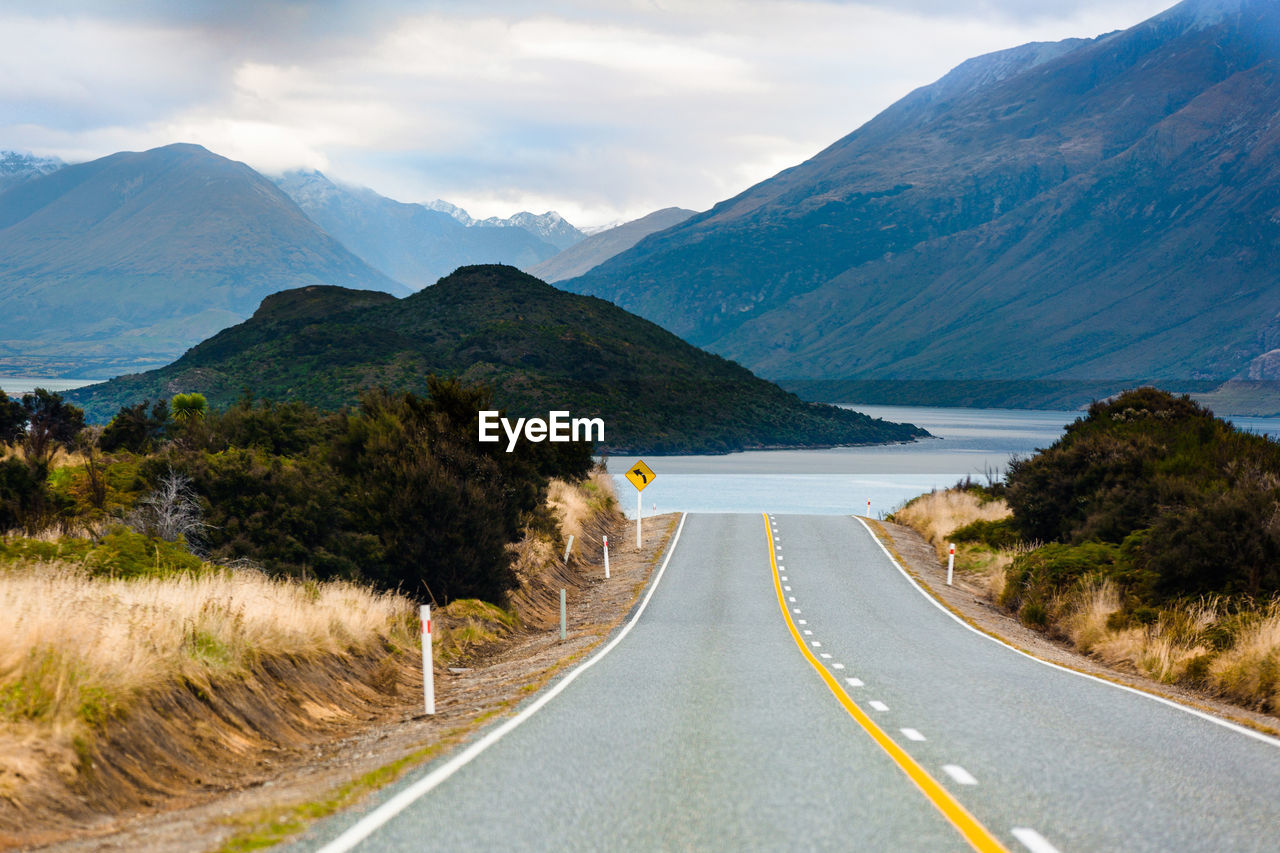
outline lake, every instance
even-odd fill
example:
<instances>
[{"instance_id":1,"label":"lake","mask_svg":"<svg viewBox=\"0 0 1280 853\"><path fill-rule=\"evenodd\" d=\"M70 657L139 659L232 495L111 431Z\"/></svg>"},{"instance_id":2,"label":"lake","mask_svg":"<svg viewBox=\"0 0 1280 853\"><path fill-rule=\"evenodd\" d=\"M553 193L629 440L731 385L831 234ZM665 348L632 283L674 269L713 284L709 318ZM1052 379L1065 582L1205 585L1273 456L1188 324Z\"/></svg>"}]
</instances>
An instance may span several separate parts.
<instances>
[{"instance_id":1,"label":"lake","mask_svg":"<svg viewBox=\"0 0 1280 853\"><path fill-rule=\"evenodd\" d=\"M40 387L55 392L67 391L97 382L102 382L104 379L30 377L30 376L0 374L0 388L10 397L32 392L35 388Z\"/></svg>"},{"instance_id":2,"label":"lake","mask_svg":"<svg viewBox=\"0 0 1280 853\"><path fill-rule=\"evenodd\" d=\"M866 513L869 499L873 517L884 516L907 500L932 489L949 487L967 476L983 482L988 472L999 476L1014 455L1028 456L1053 443L1082 412L1060 411L908 407L888 406L857 406L859 411L888 420L913 423L928 430L935 438L899 445L808 450L757 451L715 456L644 456L657 477L643 492L645 514L674 511L834 514ZM621 506L633 518L636 510L635 490L623 475L632 457L609 460ZM1280 437L1280 418L1235 418L1237 428Z\"/></svg>"}]
</instances>

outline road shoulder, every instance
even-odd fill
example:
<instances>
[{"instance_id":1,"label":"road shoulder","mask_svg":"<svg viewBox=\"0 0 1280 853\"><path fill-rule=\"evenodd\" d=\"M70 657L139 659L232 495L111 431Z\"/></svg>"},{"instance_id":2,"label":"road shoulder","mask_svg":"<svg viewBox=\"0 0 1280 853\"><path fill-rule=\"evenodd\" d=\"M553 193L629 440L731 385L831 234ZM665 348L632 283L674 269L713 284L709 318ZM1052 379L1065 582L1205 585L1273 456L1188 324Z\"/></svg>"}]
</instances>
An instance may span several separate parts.
<instances>
[{"instance_id":1,"label":"road shoulder","mask_svg":"<svg viewBox=\"0 0 1280 853\"><path fill-rule=\"evenodd\" d=\"M316 820L355 804L415 769L443 759L479 735L487 725L518 710L619 629L645 589L679 521L678 513L646 519L642 551L626 542L611 551L611 580L604 582L602 567L588 567L586 586L569 596L566 640L561 644L558 629L529 631L516 636L472 666L436 673L437 715L429 718L422 714L421 693L406 695L400 707L354 734L313 748L303 755L283 756L274 771L240 790L219 792L175 805L165 810L122 817L92 834L42 849L65 853L109 849L141 849L163 853L200 849L223 851L255 849L290 840Z\"/></svg>"}]
</instances>

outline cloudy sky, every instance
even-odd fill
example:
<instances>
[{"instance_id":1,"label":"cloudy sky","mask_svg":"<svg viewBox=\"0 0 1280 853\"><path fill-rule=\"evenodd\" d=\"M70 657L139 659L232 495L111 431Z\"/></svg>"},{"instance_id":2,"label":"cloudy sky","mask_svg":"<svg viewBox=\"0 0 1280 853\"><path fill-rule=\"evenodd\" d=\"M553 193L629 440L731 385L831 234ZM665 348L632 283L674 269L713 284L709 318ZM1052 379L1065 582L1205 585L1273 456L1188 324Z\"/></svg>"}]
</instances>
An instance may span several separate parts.
<instances>
[{"instance_id":1,"label":"cloudy sky","mask_svg":"<svg viewBox=\"0 0 1280 853\"><path fill-rule=\"evenodd\" d=\"M0 147L77 161L180 141L195 142L270 173L305 166L408 202L445 198L480 216L557 209L573 223L590 226L672 205L702 209L817 152L917 86L929 83L968 57L1031 41L1091 35L1131 26L1173 4L1173 0L826 0L551 0L547 2L472 2L173 0L0 2Z\"/></svg>"}]
</instances>

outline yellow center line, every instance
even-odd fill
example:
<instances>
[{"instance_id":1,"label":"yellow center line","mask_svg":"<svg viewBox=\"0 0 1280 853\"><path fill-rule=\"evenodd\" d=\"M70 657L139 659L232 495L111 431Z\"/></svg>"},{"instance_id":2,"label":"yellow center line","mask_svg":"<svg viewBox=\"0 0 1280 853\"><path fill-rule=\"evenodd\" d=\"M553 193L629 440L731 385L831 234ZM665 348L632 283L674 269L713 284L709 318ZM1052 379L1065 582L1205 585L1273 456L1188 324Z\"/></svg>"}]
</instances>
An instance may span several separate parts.
<instances>
[{"instance_id":1,"label":"yellow center line","mask_svg":"<svg viewBox=\"0 0 1280 853\"><path fill-rule=\"evenodd\" d=\"M769 517L765 512L764 519L775 588L780 607L793 638L802 654L820 676L840 703L853 718L894 761L976 850L1007 853L1006 848L983 826L938 782L872 720L849 696L838 681L810 650L795 625L781 586Z\"/></svg>"}]
</instances>

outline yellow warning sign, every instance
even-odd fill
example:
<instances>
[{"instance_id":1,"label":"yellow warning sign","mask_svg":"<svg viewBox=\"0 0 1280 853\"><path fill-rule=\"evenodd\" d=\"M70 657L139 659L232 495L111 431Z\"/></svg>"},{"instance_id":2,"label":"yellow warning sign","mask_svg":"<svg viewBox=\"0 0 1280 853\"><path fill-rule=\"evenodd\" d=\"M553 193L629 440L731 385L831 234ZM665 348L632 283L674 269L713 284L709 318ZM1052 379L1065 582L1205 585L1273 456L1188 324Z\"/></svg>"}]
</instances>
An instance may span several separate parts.
<instances>
[{"instance_id":1,"label":"yellow warning sign","mask_svg":"<svg viewBox=\"0 0 1280 853\"><path fill-rule=\"evenodd\" d=\"M652 470L641 460L637 460L628 470L626 474L627 479L631 482L638 491L643 491L644 488L654 480L656 476Z\"/></svg>"}]
</instances>

